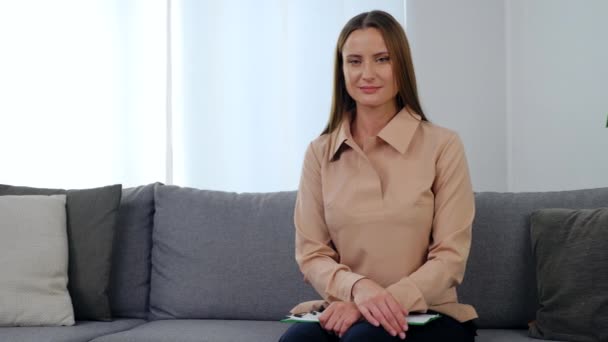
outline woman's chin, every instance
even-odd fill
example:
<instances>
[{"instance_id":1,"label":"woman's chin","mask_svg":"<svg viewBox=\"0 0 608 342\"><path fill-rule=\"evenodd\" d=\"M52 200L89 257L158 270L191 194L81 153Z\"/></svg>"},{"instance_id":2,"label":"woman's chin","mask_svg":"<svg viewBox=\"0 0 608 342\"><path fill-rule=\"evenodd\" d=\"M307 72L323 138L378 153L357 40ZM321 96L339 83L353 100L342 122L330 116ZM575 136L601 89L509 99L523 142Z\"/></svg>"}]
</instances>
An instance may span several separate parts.
<instances>
[{"instance_id":1,"label":"woman's chin","mask_svg":"<svg viewBox=\"0 0 608 342\"><path fill-rule=\"evenodd\" d=\"M380 107L385 106L391 103L391 101L385 101L373 100L365 99L362 101L356 101L357 106L359 107L372 108L376 108Z\"/></svg>"}]
</instances>

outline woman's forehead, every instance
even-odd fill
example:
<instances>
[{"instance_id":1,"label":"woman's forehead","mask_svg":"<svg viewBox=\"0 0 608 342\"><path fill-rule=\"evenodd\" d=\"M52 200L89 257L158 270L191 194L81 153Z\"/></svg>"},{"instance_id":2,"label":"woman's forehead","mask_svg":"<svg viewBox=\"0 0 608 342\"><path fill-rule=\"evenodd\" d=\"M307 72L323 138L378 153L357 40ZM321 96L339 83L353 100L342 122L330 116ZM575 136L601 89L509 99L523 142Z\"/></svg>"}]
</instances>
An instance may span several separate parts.
<instances>
[{"instance_id":1,"label":"woman's forehead","mask_svg":"<svg viewBox=\"0 0 608 342\"><path fill-rule=\"evenodd\" d=\"M358 29L352 32L345 41L342 51L344 55L373 55L388 51L381 32L375 28L367 28L363 29Z\"/></svg>"}]
</instances>

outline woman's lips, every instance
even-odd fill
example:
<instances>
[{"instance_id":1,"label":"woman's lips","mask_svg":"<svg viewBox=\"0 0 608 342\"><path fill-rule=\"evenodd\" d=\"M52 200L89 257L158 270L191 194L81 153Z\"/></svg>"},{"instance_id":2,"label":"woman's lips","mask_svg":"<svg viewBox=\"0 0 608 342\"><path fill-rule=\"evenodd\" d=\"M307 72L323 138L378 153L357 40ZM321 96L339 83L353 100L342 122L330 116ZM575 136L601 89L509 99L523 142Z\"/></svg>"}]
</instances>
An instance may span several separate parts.
<instances>
[{"instance_id":1,"label":"woman's lips","mask_svg":"<svg viewBox=\"0 0 608 342\"><path fill-rule=\"evenodd\" d=\"M372 94L378 91L381 87L365 86L363 87L359 87L363 93L368 94Z\"/></svg>"}]
</instances>

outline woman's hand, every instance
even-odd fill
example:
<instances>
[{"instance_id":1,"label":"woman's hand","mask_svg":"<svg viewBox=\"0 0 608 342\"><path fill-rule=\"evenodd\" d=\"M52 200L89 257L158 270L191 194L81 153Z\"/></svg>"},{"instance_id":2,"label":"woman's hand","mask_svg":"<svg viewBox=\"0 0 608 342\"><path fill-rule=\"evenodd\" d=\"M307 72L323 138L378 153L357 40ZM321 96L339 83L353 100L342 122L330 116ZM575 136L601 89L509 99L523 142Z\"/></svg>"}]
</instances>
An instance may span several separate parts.
<instances>
[{"instance_id":1,"label":"woman's hand","mask_svg":"<svg viewBox=\"0 0 608 342\"><path fill-rule=\"evenodd\" d=\"M323 312L319 317L319 322L322 328L328 331L333 331L340 337L356 322L362 317L355 303L349 302L332 302Z\"/></svg>"},{"instance_id":2,"label":"woman's hand","mask_svg":"<svg viewBox=\"0 0 608 342\"><path fill-rule=\"evenodd\" d=\"M358 309L368 322L376 326L382 325L387 332L393 336L399 335L400 339L405 339L405 333L408 329L406 318L408 313L388 291L370 279L364 278L355 283L352 290L354 301Z\"/></svg>"}]
</instances>

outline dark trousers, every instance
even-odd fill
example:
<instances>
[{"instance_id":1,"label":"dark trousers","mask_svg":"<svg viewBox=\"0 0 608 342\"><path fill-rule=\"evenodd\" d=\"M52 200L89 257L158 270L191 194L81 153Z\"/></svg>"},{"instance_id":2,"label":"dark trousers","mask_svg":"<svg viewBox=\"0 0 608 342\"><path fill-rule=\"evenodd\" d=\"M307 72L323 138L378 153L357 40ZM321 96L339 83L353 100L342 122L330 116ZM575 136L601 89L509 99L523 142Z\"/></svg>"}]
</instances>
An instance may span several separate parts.
<instances>
[{"instance_id":1,"label":"dark trousers","mask_svg":"<svg viewBox=\"0 0 608 342\"><path fill-rule=\"evenodd\" d=\"M278 341L283 342L308 342L312 341L327 342L337 342L372 341L376 342L391 341L391 342L402 341L398 336L394 337L387 333L382 326L376 327L365 321L361 321L352 325L341 338L334 334L326 331L317 323L293 323ZM406 342L427 342L431 341L468 342L474 342L476 334L476 328L472 321L461 323L447 316L443 316L423 326L418 326L410 325L409 329L406 333Z\"/></svg>"}]
</instances>

